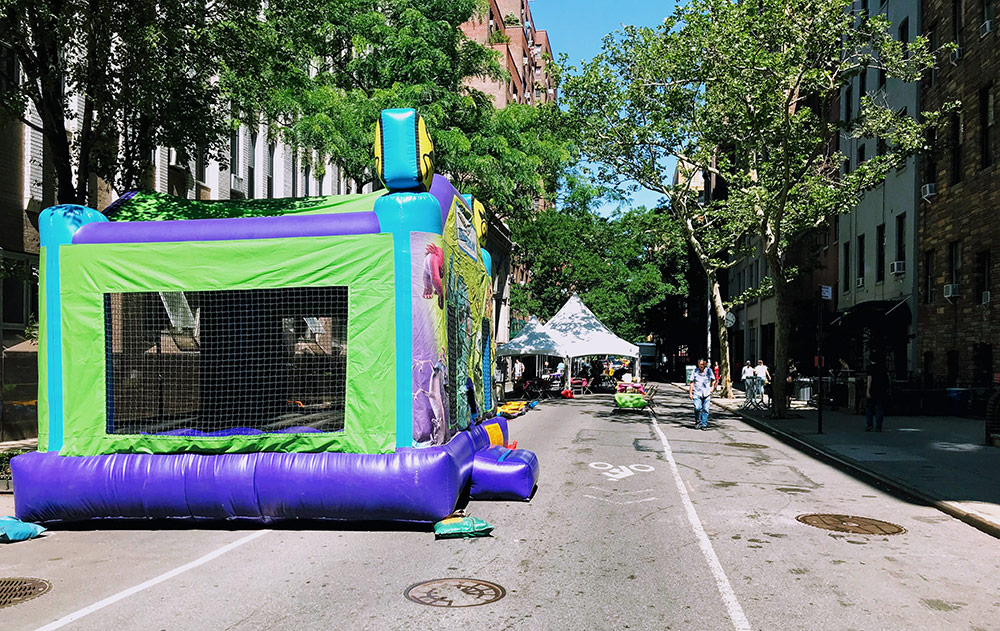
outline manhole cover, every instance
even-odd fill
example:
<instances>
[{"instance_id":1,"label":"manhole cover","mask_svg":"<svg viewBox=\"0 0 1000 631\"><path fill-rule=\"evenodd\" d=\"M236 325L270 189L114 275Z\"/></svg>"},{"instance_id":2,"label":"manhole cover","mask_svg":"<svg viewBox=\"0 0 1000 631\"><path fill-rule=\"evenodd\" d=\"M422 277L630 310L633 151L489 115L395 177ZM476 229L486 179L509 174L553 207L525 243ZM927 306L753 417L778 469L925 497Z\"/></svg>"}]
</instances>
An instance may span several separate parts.
<instances>
[{"instance_id":1,"label":"manhole cover","mask_svg":"<svg viewBox=\"0 0 1000 631\"><path fill-rule=\"evenodd\" d=\"M796 519L802 523L820 528L834 531L868 535L892 535L904 533L905 529L898 525L888 522L869 518L835 514L800 514Z\"/></svg>"},{"instance_id":2,"label":"manhole cover","mask_svg":"<svg viewBox=\"0 0 1000 631\"><path fill-rule=\"evenodd\" d=\"M16 605L44 594L51 588L51 584L47 581L35 578L19 578L0 577L0 608Z\"/></svg>"},{"instance_id":3,"label":"manhole cover","mask_svg":"<svg viewBox=\"0 0 1000 631\"><path fill-rule=\"evenodd\" d=\"M768 448L768 446L759 444L738 442L733 442L729 443L726 443L723 445L732 447L748 449L763 449Z\"/></svg>"},{"instance_id":4,"label":"manhole cover","mask_svg":"<svg viewBox=\"0 0 1000 631\"><path fill-rule=\"evenodd\" d=\"M506 593L504 588L494 583L477 579L463 578L446 578L427 581L412 585L405 590L404 595L412 601L421 604L438 607L465 607L482 605L494 602L504 597Z\"/></svg>"}]
</instances>

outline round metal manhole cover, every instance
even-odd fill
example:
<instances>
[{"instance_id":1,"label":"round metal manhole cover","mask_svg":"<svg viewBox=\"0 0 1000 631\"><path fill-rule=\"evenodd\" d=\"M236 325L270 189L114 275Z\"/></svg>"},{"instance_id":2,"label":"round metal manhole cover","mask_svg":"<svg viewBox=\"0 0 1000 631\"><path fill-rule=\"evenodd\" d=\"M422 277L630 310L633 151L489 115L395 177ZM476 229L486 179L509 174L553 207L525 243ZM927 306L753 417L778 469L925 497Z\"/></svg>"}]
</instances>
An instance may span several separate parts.
<instances>
[{"instance_id":1,"label":"round metal manhole cover","mask_svg":"<svg viewBox=\"0 0 1000 631\"><path fill-rule=\"evenodd\" d=\"M489 604L497 601L506 595L504 588L494 583L478 579L462 578L442 578L423 582L412 585L405 590L404 595L411 601L425 605L439 607L468 607Z\"/></svg>"},{"instance_id":2,"label":"round metal manhole cover","mask_svg":"<svg viewBox=\"0 0 1000 631\"><path fill-rule=\"evenodd\" d=\"M803 514L796 518L799 522L822 529L855 534L872 535L892 535L906 533L905 528L896 524L876 519L855 516L834 514Z\"/></svg>"},{"instance_id":3,"label":"round metal manhole cover","mask_svg":"<svg viewBox=\"0 0 1000 631\"><path fill-rule=\"evenodd\" d=\"M739 442L732 442L730 443L726 443L723 445L732 447L748 449L765 449L769 447L767 445Z\"/></svg>"},{"instance_id":4,"label":"round metal manhole cover","mask_svg":"<svg viewBox=\"0 0 1000 631\"><path fill-rule=\"evenodd\" d=\"M16 605L44 594L51 589L51 584L43 579L18 577L14 578L6 577L0 577L0 608Z\"/></svg>"}]
</instances>

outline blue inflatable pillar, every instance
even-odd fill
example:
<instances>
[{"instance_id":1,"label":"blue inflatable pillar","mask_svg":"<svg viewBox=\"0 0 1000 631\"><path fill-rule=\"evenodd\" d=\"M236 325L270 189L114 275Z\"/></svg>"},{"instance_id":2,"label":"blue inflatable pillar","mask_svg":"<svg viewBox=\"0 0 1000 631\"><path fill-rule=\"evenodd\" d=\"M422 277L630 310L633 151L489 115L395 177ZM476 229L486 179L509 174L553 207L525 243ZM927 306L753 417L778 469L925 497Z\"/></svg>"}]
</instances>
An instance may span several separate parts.
<instances>
[{"instance_id":1,"label":"blue inflatable pillar","mask_svg":"<svg viewBox=\"0 0 1000 631\"><path fill-rule=\"evenodd\" d=\"M396 403L396 447L410 447L413 443L413 396L412 389L413 325L411 237L412 232L444 233L438 200L428 192L433 175L433 149L423 121L414 109L390 109L382 112L376 131L375 150L378 173L390 194L377 199L374 206L382 231L393 234L395 289Z\"/></svg>"},{"instance_id":2,"label":"blue inflatable pillar","mask_svg":"<svg viewBox=\"0 0 1000 631\"><path fill-rule=\"evenodd\" d=\"M63 442L63 405L62 394L63 386L61 322L60 246L72 243L73 237L82 226L91 223L109 221L104 215L94 209L77 205L59 205L45 209L39 216L40 244L40 296L43 321L39 328L39 356L40 360L39 383L39 451L59 451Z\"/></svg>"}]
</instances>

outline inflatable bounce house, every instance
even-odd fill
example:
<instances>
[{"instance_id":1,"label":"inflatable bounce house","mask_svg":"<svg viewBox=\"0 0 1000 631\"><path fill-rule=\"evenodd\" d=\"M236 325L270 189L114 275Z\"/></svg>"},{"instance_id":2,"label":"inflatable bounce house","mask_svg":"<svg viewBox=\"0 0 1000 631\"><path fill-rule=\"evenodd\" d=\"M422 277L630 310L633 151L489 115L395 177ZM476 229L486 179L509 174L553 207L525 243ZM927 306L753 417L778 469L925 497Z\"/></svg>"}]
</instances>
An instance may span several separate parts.
<instances>
[{"instance_id":1,"label":"inflatable bounce house","mask_svg":"<svg viewBox=\"0 0 1000 631\"><path fill-rule=\"evenodd\" d=\"M467 492L474 498L529 499L538 477L538 462L532 452L509 449L506 420L493 415L490 380L494 352L489 254L482 247L487 227L481 203L461 195L446 178L434 175L432 146L423 122L413 109L384 110L376 130L375 157L386 192L321 198L201 202L150 193L123 198L103 213L80 206L53 206L41 214L39 451L12 459L17 518L43 522L114 518L248 519L262 522L289 519L436 521L450 515Z\"/></svg>"}]
</instances>

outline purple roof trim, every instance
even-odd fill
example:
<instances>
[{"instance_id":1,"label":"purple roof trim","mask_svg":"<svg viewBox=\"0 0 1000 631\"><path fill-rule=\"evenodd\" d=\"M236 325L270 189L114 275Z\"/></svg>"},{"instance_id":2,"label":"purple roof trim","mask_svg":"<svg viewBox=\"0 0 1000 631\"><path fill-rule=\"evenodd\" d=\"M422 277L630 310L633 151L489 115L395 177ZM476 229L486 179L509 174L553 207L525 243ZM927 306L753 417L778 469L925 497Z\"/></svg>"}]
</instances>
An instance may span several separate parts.
<instances>
[{"instance_id":1,"label":"purple roof trim","mask_svg":"<svg viewBox=\"0 0 1000 631\"><path fill-rule=\"evenodd\" d=\"M381 229L377 216L373 211L348 213L221 219L177 220L141 222L104 222L86 225L73 236L73 244L90 243L124 243L206 241L281 238L380 233ZM102 229L91 229L99 224Z\"/></svg>"},{"instance_id":2,"label":"purple roof trim","mask_svg":"<svg viewBox=\"0 0 1000 631\"><path fill-rule=\"evenodd\" d=\"M436 173L433 178L431 187L429 192L437 199L441 207L442 219L442 225L445 225L454 197L457 196L461 199L463 203L466 203L459 192L447 178Z\"/></svg>"}]
</instances>

